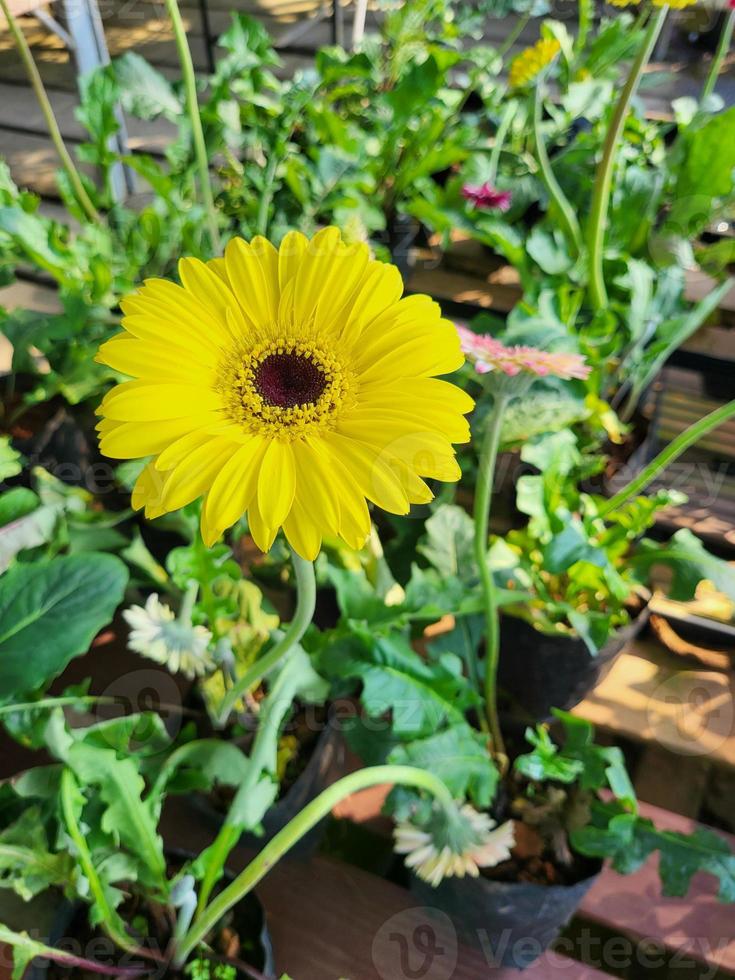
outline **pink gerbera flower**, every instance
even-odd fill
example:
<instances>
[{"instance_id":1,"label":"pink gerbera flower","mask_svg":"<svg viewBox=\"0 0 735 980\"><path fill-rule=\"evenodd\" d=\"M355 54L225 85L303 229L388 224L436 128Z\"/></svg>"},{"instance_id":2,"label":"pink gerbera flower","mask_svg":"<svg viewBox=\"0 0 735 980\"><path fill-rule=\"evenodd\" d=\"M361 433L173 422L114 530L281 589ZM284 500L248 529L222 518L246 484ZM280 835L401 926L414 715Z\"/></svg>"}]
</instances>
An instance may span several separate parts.
<instances>
[{"instance_id":1,"label":"pink gerbera flower","mask_svg":"<svg viewBox=\"0 0 735 980\"><path fill-rule=\"evenodd\" d=\"M489 335L480 335L462 326L457 326L463 352L479 374L484 374L493 371L499 371L510 377L523 373L539 376L554 376L564 380L575 379L585 380L592 369L586 364L582 355L571 353L554 353L527 346L516 346L508 347Z\"/></svg>"},{"instance_id":2,"label":"pink gerbera flower","mask_svg":"<svg viewBox=\"0 0 735 980\"><path fill-rule=\"evenodd\" d=\"M472 204L475 208L505 212L510 208L512 197L510 191L501 191L494 187L491 183L487 181L480 185L464 184L461 192L463 197Z\"/></svg>"}]
</instances>

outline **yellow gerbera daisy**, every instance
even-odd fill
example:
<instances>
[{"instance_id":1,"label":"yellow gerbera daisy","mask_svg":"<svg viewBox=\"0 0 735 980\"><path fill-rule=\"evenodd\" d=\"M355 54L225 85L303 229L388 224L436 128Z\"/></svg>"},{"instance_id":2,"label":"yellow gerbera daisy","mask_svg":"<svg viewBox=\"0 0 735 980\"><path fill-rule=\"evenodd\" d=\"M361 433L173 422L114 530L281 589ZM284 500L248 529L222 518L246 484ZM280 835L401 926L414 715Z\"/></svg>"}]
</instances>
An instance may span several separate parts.
<instances>
[{"instance_id":1,"label":"yellow gerbera daisy","mask_svg":"<svg viewBox=\"0 0 735 980\"><path fill-rule=\"evenodd\" d=\"M133 378L109 391L99 409L102 453L119 459L153 456L136 483L131 501L151 518L177 509L203 495L201 534L209 546L246 511L251 534L262 551L269 550L280 527L297 553L310 561L318 554L323 535L338 535L353 548L362 546L371 528L366 500L392 513L405 514L412 503L427 503L433 496L423 477L452 482L461 476L452 445L470 439L466 414L474 403L461 389L436 377L456 370L463 362L458 333L430 298L418 295L402 298L402 281L397 268L372 260L365 244L344 245L337 228L327 228L310 239L290 232L278 250L263 238L230 241L223 257L206 263L188 257L179 263L180 284L148 279L138 293L122 302L124 332L101 346L96 359Z\"/></svg>"},{"instance_id":2,"label":"yellow gerbera daisy","mask_svg":"<svg viewBox=\"0 0 735 980\"><path fill-rule=\"evenodd\" d=\"M535 79L538 74L555 58L560 49L558 40L542 38L532 46L519 53L512 61L509 72L509 85L514 88L525 86Z\"/></svg>"}]
</instances>

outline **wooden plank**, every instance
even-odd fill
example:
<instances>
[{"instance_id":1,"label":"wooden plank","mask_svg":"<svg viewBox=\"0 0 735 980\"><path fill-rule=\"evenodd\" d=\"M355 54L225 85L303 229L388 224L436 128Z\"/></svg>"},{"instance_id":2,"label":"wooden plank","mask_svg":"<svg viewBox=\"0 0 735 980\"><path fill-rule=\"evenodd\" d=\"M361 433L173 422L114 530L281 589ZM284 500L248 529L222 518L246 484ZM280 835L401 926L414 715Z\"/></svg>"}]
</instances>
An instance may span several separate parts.
<instances>
[{"instance_id":1,"label":"wooden plank","mask_svg":"<svg viewBox=\"0 0 735 980\"><path fill-rule=\"evenodd\" d=\"M684 755L706 757L707 762L735 767L735 726L733 717L735 692L735 680L731 674L701 668L682 670L681 660L652 641L637 640L623 652L601 684L572 712L609 731L640 741L656 743L672 752Z\"/></svg>"},{"instance_id":2,"label":"wooden plank","mask_svg":"<svg viewBox=\"0 0 735 980\"><path fill-rule=\"evenodd\" d=\"M668 950L724 971L735 971L735 933L733 929L732 906L716 900L717 885L713 877L702 872L694 876L690 894L685 898L665 898L661 896L657 857L653 856L640 870L630 876L621 876L606 868L581 904L580 913L586 918L605 925L613 925L616 931L635 938L641 943L648 941L659 948L663 945ZM652 820L658 828L690 834L698 825L695 821L643 803L641 813ZM731 848L735 850L735 837L721 833Z\"/></svg>"}]
</instances>

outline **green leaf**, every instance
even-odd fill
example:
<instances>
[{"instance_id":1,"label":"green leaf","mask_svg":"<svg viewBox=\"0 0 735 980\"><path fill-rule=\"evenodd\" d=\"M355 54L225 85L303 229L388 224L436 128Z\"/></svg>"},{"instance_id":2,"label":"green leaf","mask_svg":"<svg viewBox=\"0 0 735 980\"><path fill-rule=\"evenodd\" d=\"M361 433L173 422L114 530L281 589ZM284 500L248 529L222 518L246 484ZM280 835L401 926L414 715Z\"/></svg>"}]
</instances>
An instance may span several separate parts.
<instances>
[{"instance_id":1,"label":"green leaf","mask_svg":"<svg viewBox=\"0 0 735 980\"><path fill-rule=\"evenodd\" d=\"M431 771L443 780L456 799L471 798L479 808L487 808L493 800L498 780L498 773L488 753L486 739L468 725L453 727L434 735L395 746L388 758L389 763L411 765Z\"/></svg>"},{"instance_id":2,"label":"green leaf","mask_svg":"<svg viewBox=\"0 0 735 980\"><path fill-rule=\"evenodd\" d=\"M735 568L727 562L710 554L696 536L686 527L675 533L668 543L664 544L643 538L629 562L639 577L645 580L656 565L664 565L672 570L672 579L669 591L671 598L680 601L689 601L694 597L698 584L704 579L711 581L719 591L735 601Z\"/></svg>"},{"instance_id":3,"label":"green leaf","mask_svg":"<svg viewBox=\"0 0 735 980\"><path fill-rule=\"evenodd\" d=\"M121 759L114 750L93 745L83 741L75 741L68 749L65 761L74 772L82 788L87 791L90 786L98 787L100 797L105 806L101 819L101 828L135 857L139 879L159 895L165 895L167 890L166 869L162 840L157 832L156 815L150 802L142 800L146 785L139 771L137 760L131 757Z\"/></svg>"},{"instance_id":4,"label":"green leaf","mask_svg":"<svg viewBox=\"0 0 735 980\"><path fill-rule=\"evenodd\" d=\"M53 886L64 887L73 879L74 863L69 853L53 853L49 850L47 837L39 807L33 806L27 808L18 819L0 833L0 888L11 888L25 901Z\"/></svg>"},{"instance_id":5,"label":"green leaf","mask_svg":"<svg viewBox=\"0 0 735 980\"><path fill-rule=\"evenodd\" d=\"M113 69L119 87L121 103L124 109L140 119L149 120L162 116L177 124L181 119L182 105L170 82L147 61L135 52L129 51L113 61Z\"/></svg>"},{"instance_id":6,"label":"green leaf","mask_svg":"<svg viewBox=\"0 0 735 980\"><path fill-rule=\"evenodd\" d=\"M565 757L551 738L547 726L540 725L535 729L526 729L525 738L533 747L533 751L517 758L515 764L515 770L528 779L535 781L551 780L566 783L574 783L583 771L583 763L579 760Z\"/></svg>"},{"instance_id":7,"label":"green leaf","mask_svg":"<svg viewBox=\"0 0 735 980\"><path fill-rule=\"evenodd\" d=\"M6 570L15 556L22 551L41 546L52 539L60 514L60 508L55 505L44 505L0 527L0 573ZM22 492L23 488L17 488Z\"/></svg>"},{"instance_id":8,"label":"green leaf","mask_svg":"<svg viewBox=\"0 0 735 980\"><path fill-rule=\"evenodd\" d=\"M85 652L96 633L109 622L122 599L127 579L126 567L115 556L91 554L57 558L47 562L16 566L5 573L0 582L0 703L41 687L60 673L72 658Z\"/></svg>"},{"instance_id":9,"label":"green leaf","mask_svg":"<svg viewBox=\"0 0 735 980\"><path fill-rule=\"evenodd\" d=\"M11 477L18 475L22 470L22 457L20 453L11 446L10 436L0 436L0 482L4 481Z\"/></svg>"},{"instance_id":10,"label":"green leaf","mask_svg":"<svg viewBox=\"0 0 735 980\"><path fill-rule=\"evenodd\" d=\"M425 524L426 539L417 548L441 575L456 577L463 581L474 579L477 575L473 550L474 534L474 525L471 518L464 509L455 505L445 504L438 507Z\"/></svg>"}]
</instances>

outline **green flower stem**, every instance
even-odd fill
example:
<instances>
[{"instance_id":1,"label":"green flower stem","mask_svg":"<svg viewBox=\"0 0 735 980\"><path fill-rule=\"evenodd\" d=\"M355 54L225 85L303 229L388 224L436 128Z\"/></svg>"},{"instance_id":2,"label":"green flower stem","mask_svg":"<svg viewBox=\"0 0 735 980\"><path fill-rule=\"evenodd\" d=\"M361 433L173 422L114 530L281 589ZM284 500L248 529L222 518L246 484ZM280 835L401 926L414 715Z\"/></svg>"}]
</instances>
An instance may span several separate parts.
<instances>
[{"instance_id":1,"label":"green flower stem","mask_svg":"<svg viewBox=\"0 0 735 980\"><path fill-rule=\"evenodd\" d=\"M191 54L177 0L165 0L167 12L171 21L183 78L187 109L191 126L200 185L200 191L207 216L207 220L213 253L219 254L221 248L217 217L210 178L208 157L199 108L195 73Z\"/></svg>"},{"instance_id":2,"label":"green flower stem","mask_svg":"<svg viewBox=\"0 0 735 980\"><path fill-rule=\"evenodd\" d=\"M233 685L223 700L219 714L220 724L224 724L233 708L245 692L269 673L302 637L313 618L316 600L316 584L313 564L292 552L292 557L296 580L297 594L297 604L293 619L283 636L266 654L258 659Z\"/></svg>"},{"instance_id":3,"label":"green flower stem","mask_svg":"<svg viewBox=\"0 0 735 980\"><path fill-rule=\"evenodd\" d=\"M569 201L564 193L555 176L548 156L541 131L542 103L544 87L542 76L537 83L534 98L533 129L536 159L538 163L541 176L548 192L558 211L561 226L571 253L575 259L581 254L582 246L582 238L580 226L575 213Z\"/></svg>"},{"instance_id":4,"label":"green flower stem","mask_svg":"<svg viewBox=\"0 0 735 980\"><path fill-rule=\"evenodd\" d=\"M271 156L267 164L264 179L264 185L259 204L257 220L257 234L264 237L267 235L269 216L269 209L273 194L273 188L275 180L277 168L280 161L279 156L276 152L272 152Z\"/></svg>"},{"instance_id":5,"label":"green flower stem","mask_svg":"<svg viewBox=\"0 0 735 980\"><path fill-rule=\"evenodd\" d=\"M599 517L604 518L622 506L630 499L640 493L655 479L657 475L706 434L729 419L735 416L735 399L710 413L681 433L629 483L602 506L598 513Z\"/></svg>"},{"instance_id":6,"label":"green flower stem","mask_svg":"<svg viewBox=\"0 0 735 980\"><path fill-rule=\"evenodd\" d=\"M499 654L499 622L495 584L487 559L490 510L496 462L500 443L503 417L510 398L508 394L501 392L495 394L495 402L485 430L480 453L474 508L474 552L483 595L486 628L485 683L485 710L495 756L501 760L505 758L505 749L499 722L497 703L497 674Z\"/></svg>"},{"instance_id":7,"label":"green flower stem","mask_svg":"<svg viewBox=\"0 0 735 980\"><path fill-rule=\"evenodd\" d=\"M604 279L603 264L604 240L611 194L613 173L617 152L632 99L638 88L643 70L650 58L668 13L668 5L658 9L647 25L645 35L635 59L616 107L606 135L603 151L595 176L587 238L589 261L589 297L595 312L607 306L607 293Z\"/></svg>"},{"instance_id":8,"label":"green flower stem","mask_svg":"<svg viewBox=\"0 0 735 980\"><path fill-rule=\"evenodd\" d=\"M717 48L701 93L700 102L714 92L723 62L729 50L735 25L735 10L730 9L725 20L720 36Z\"/></svg>"},{"instance_id":9,"label":"green flower stem","mask_svg":"<svg viewBox=\"0 0 735 980\"><path fill-rule=\"evenodd\" d=\"M242 829L233 818L233 814L242 812L264 773L275 776L271 761L276 758L279 733L288 707L292 704L297 692L292 680L282 674L269 689L267 697L261 702L257 730L249 756L247 772L238 788L227 815L210 851L196 907L197 917L203 913L212 891L220 876L232 849L240 837Z\"/></svg>"},{"instance_id":10,"label":"green flower stem","mask_svg":"<svg viewBox=\"0 0 735 980\"><path fill-rule=\"evenodd\" d=\"M451 794L442 780L431 772L411 766L383 765L363 769L346 776L334 783L308 804L269 842L235 880L219 893L192 927L179 945L173 962L180 967L192 952L229 910L245 897L252 889L303 836L332 810L335 805L353 793L377 785L387 783L409 786L426 791L434 796L440 805L453 809L455 805Z\"/></svg>"},{"instance_id":11,"label":"green flower stem","mask_svg":"<svg viewBox=\"0 0 735 980\"><path fill-rule=\"evenodd\" d=\"M575 50L578 54L583 53L591 25L594 12L594 5L593 0L578 0L578 31L574 46Z\"/></svg>"},{"instance_id":12,"label":"green flower stem","mask_svg":"<svg viewBox=\"0 0 735 980\"><path fill-rule=\"evenodd\" d=\"M61 807L66 829L77 850L78 859L89 885L91 896L96 904L102 917L102 926L114 943L124 951L138 955L141 951L132 939L118 928L116 922L116 914L109 904L101 881L94 866L90 851L75 814L75 797L79 790L74 776L71 770L65 767L62 772L60 788Z\"/></svg>"},{"instance_id":13,"label":"green flower stem","mask_svg":"<svg viewBox=\"0 0 735 980\"><path fill-rule=\"evenodd\" d=\"M499 122L489 162L489 182L494 185L496 180L500 157L507 134L511 126L516 113L517 105L513 102L506 103L506 105Z\"/></svg>"},{"instance_id":14,"label":"green flower stem","mask_svg":"<svg viewBox=\"0 0 735 980\"><path fill-rule=\"evenodd\" d=\"M508 53L520 36L530 20L530 14L525 14L517 20L516 25L510 32L497 52L498 57L502 59Z\"/></svg>"},{"instance_id":15,"label":"green flower stem","mask_svg":"<svg viewBox=\"0 0 735 980\"><path fill-rule=\"evenodd\" d=\"M9 7L7 0L0 0L0 8L6 20L22 60L43 115L51 140L77 200L89 221L99 224L102 219L88 195L80 176L65 144L42 80L27 41Z\"/></svg>"}]
</instances>

